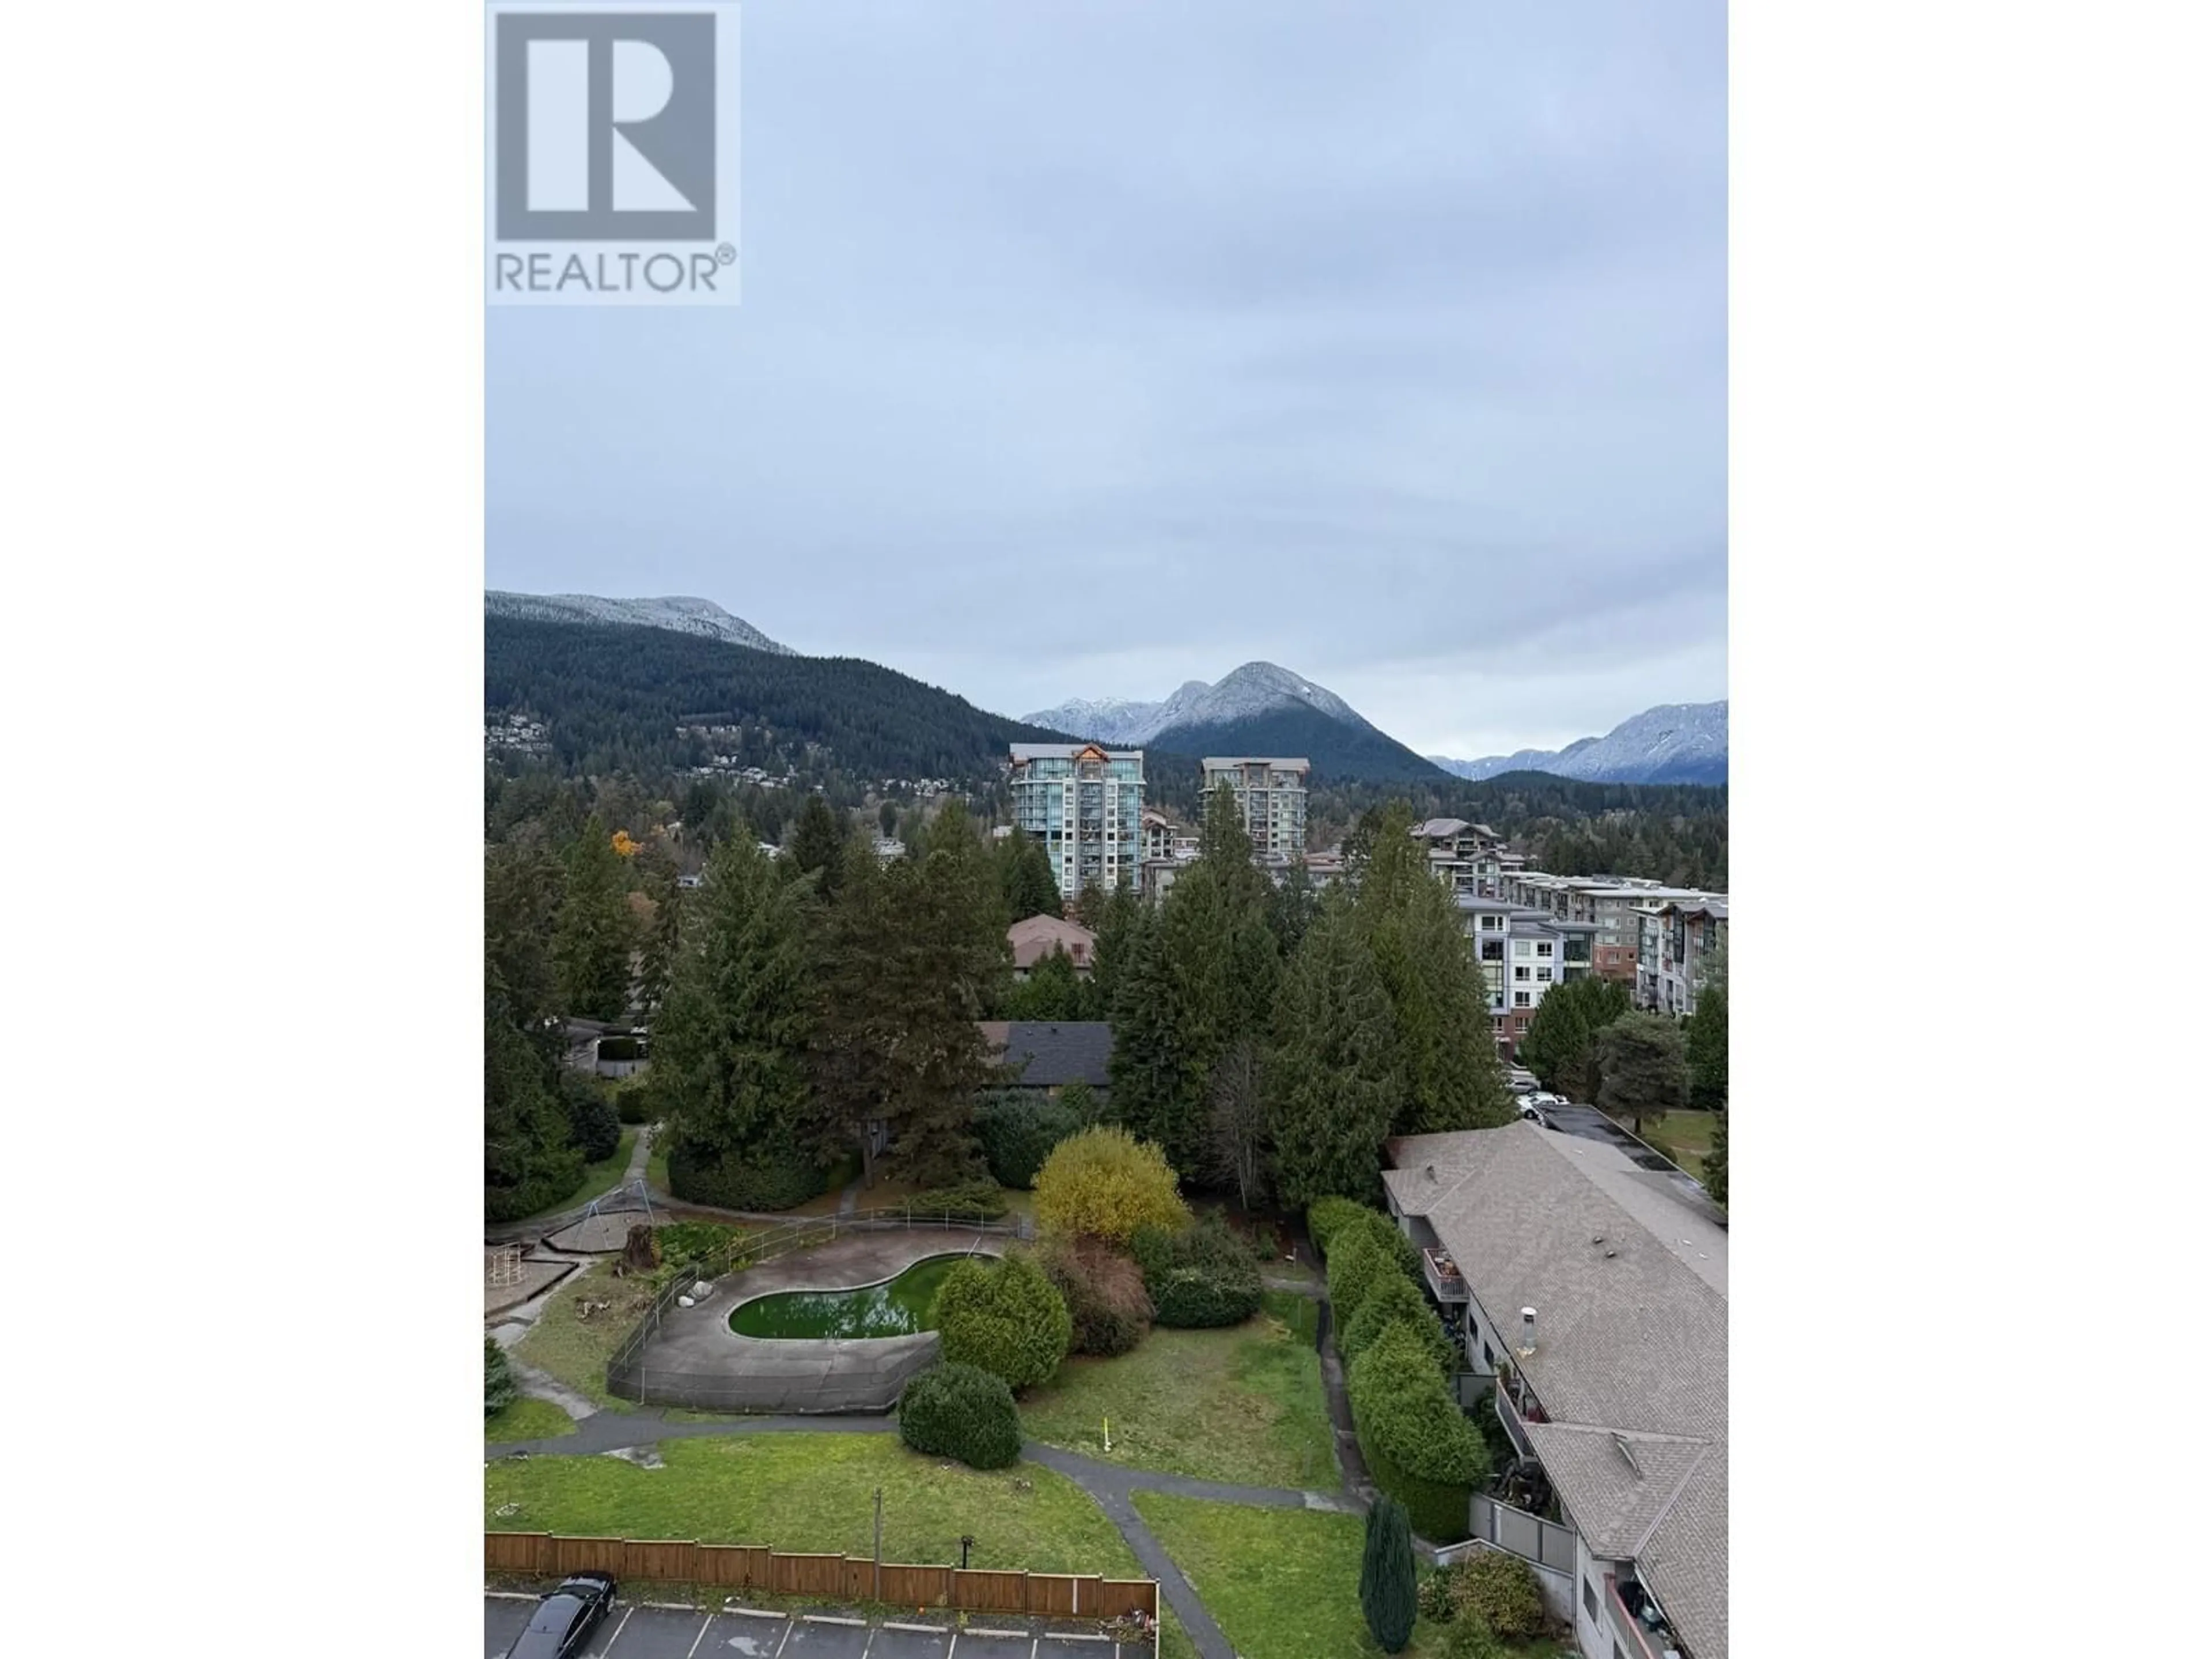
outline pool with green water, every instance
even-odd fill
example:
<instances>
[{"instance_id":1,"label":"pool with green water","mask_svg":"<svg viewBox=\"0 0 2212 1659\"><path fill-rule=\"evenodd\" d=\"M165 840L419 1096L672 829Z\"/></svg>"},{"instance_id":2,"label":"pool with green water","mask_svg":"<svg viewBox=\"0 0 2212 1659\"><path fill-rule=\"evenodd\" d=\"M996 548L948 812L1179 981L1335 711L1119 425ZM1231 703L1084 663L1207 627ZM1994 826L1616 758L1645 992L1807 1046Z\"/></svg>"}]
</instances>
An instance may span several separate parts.
<instances>
[{"instance_id":1,"label":"pool with green water","mask_svg":"<svg viewBox=\"0 0 2212 1659\"><path fill-rule=\"evenodd\" d=\"M730 1316L730 1328L742 1336L773 1339L875 1338L904 1335L933 1328L930 1322L931 1305L942 1282L963 1256L945 1255L923 1259L889 1281L854 1290L781 1291L750 1300L738 1306Z\"/></svg>"}]
</instances>

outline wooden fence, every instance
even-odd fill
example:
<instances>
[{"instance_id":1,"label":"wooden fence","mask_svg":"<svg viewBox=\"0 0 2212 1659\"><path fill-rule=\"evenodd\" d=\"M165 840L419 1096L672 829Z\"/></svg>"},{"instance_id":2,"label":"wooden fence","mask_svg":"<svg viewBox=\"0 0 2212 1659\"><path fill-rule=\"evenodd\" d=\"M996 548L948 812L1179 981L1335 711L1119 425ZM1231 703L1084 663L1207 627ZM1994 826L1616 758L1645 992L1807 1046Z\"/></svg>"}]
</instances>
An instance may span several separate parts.
<instances>
[{"instance_id":1,"label":"wooden fence","mask_svg":"<svg viewBox=\"0 0 2212 1659\"><path fill-rule=\"evenodd\" d=\"M1158 1618L1158 1588L1156 1581L884 1563L846 1555L780 1553L763 1547L555 1535L550 1534L486 1532L485 1569L489 1572L543 1577L600 1571L618 1578L687 1583L782 1595L1008 1614L1110 1620L1138 1611Z\"/></svg>"}]
</instances>

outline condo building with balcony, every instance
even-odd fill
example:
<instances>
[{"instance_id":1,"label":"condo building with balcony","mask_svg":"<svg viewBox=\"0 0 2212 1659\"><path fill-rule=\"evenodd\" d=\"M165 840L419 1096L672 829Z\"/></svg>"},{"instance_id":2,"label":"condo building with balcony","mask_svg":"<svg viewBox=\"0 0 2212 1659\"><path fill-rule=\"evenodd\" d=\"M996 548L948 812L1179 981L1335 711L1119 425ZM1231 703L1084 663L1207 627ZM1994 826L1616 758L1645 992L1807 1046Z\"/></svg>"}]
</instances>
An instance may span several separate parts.
<instances>
[{"instance_id":1,"label":"condo building with balcony","mask_svg":"<svg viewBox=\"0 0 2212 1659\"><path fill-rule=\"evenodd\" d=\"M1639 908L1634 913L1641 928L1636 969L1635 1000L1639 1007L1683 1017L1694 1013L1699 992L1715 955L1726 945L1729 908L1724 896L1701 896L1690 899L1670 899Z\"/></svg>"},{"instance_id":2,"label":"condo building with balcony","mask_svg":"<svg viewBox=\"0 0 2212 1659\"><path fill-rule=\"evenodd\" d=\"M1207 795L1224 783L1231 788L1257 857L1266 863L1281 864L1305 854L1309 761L1304 758L1237 757L1205 758L1201 762L1203 787Z\"/></svg>"},{"instance_id":3,"label":"condo building with balcony","mask_svg":"<svg viewBox=\"0 0 2212 1659\"><path fill-rule=\"evenodd\" d=\"M1590 974L1596 923L1561 921L1540 911L1499 899L1462 896L1457 901L1461 921L1487 990L1493 1037L1502 1055L1512 1058L1547 992L1553 987Z\"/></svg>"},{"instance_id":4,"label":"condo building with balcony","mask_svg":"<svg viewBox=\"0 0 2212 1659\"><path fill-rule=\"evenodd\" d=\"M1015 824L1042 845L1054 871L1063 900L1072 902L1091 883L1106 891L1138 890L1144 857L1142 750L1109 750L1095 744L1014 744L1010 750L1010 781Z\"/></svg>"}]
</instances>

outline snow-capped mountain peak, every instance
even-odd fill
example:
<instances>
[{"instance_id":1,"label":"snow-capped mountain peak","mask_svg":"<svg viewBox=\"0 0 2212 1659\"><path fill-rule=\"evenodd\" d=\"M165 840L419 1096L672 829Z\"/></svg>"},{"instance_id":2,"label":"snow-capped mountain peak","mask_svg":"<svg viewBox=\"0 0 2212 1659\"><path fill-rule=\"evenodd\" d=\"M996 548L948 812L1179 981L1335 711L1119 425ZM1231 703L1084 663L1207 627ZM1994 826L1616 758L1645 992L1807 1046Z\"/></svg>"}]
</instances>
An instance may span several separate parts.
<instances>
[{"instance_id":1,"label":"snow-capped mountain peak","mask_svg":"<svg viewBox=\"0 0 2212 1659\"><path fill-rule=\"evenodd\" d=\"M526 620L575 623L615 623L646 626L717 639L775 654L798 654L710 600L686 596L622 599L577 594L548 595L486 591L486 614Z\"/></svg>"},{"instance_id":2,"label":"snow-capped mountain peak","mask_svg":"<svg viewBox=\"0 0 2212 1659\"><path fill-rule=\"evenodd\" d=\"M1468 761L1434 756L1426 757L1457 776L1477 781L1510 771L1534 770L1587 781L1726 783L1728 768L1728 700L1707 703L1661 705L1632 716L1603 737L1582 738L1557 751L1523 750L1511 755Z\"/></svg>"}]
</instances>

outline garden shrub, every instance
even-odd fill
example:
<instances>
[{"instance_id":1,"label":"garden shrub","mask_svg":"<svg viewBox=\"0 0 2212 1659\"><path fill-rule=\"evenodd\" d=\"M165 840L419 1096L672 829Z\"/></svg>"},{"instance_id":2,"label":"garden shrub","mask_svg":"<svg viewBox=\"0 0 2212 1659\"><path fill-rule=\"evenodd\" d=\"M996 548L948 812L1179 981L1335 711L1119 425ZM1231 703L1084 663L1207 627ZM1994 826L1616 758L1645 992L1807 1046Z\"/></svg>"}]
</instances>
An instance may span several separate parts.
<instances>
[{"instance_id":1,"label":"garden shrub","mask_svg":"<svg viewBox=\"0 0 2212 1659\"><path fill-rule=\"evenodd\" d=\"M1344 1218L1333 1237L1339 1244L1354 1235L1369 1237L1407 1276L1419 1281L1422 1276L1420 1252L1389 1217L1376 1211L1363 1208L1358 1215Z\"/></svg>"},{"instance_id":2,"label":"garden shrub","mask_svg":"<svg viewBox=\"0 0 2212 1659\"><path fill-rule=\"evenodd\" d=\"M490 1417L514 1401L518 1395L507 1358L495 1340L487 1335L484 1341L484 1407L486 1418Z\"/></svg>"},{"instance_id":3,"label":"garden shrub","mask_svg":"<svg viewBox=\"0 0 2212 1659\"><path fill-rule=\"evenodd\" d=\"M1449 1380L1460 1370L1460 1356L1424 1291L1403 1275L1384 1275L1365 1295L1355 1316L1343 1328L1337 1339L1339 1352L1348 1365L1392 1326L1401 1323L1414 1332L1430 1352L1440 1375Z\"/></svg>"},{"instance_id":4,"label":"garden shrub","mask_svg":"<svg viewBox=\"0 0 2212 1659\"><path fill-rule=\"evenodd\" d=\"M1003 1190L994 1181L981 1179L916 1194L910 1202L914 1214L943 1215L956 1220L987 1222L1000 1219L1007 1212L1008 1203Z\"/></svg>"},{"instance_id":5,"label":"garden shrub","mask_svg":"<svg viewBox=\"0 0 2212 1659\"><path fill-rule=\"evenodd\" d=\"M1416 1529L1433 1544L1465 1538L1469 1488L1487 1474L1490 1457L1481 1435L1459 1407L1417 1331L1400 1322L1392 1322L1347 1366L1347 1395L1359 1445L1379 1487L1399 1498L1411 1512Z\"/></svg>"},{"instance_id":6,"label":"garden shrub","mask_svg":"<svg viewBox=\"0 0 2212 1659\"><path fill-rule=\"evenodd\" d=\"M1011 1389L1004 1379L976 1366L949 1362L917 1374L907 1382L901 1395L897 1411L900 1437L905 1444L921 1453L952 1458L981 1470L1009 1467L1019 1458L1021 1438L1018 1414Z\"/></svg>"},{"instance_id":7,"label":"garden shrub","mask_svg":"<svg viewBox=\"0 0 2212 1659\"><path fill-rule=\"evenodd\" d=\"M485 1188L485 1219L492 1223L519 1220L544 1211L576 1194L582 1178L584 1160L572 1146L546 1150L525 1180L515 1185L487 1185Z\"/></svg>"},{"instance_id":8,"label":"garden shrub","mask_svg":"<svg viewBox=\"0 0 2212 1659\"><path fill-rule=\"evenodd\" d=\"M1540 1585L1532 1567L1521 1558L1494 1549L1475 1549L1451 1568L1452 1595L1461 1619L1482 1624L1502 1638L1514 1641L1529 1640L1544 1633L1547 1622Z\"/></svg>"},{"instance_id":9,"label":"garden shrub","mask_svg":"<svg viewBox=\"0 0 2212 1659\"><path fill-rule=\"evenodd\" d=\"M726 1224L706 1222L685 1221L671 1224L656 1230L664 1264L688 1265L700 1262L711 1256L719 1257L725 1246L739 1235L738 1230Z\"/></svg>"},{"instance_id":10,"label":"garden shrub","mask_svg":"<svg viewBox=\"0 0 2212 1659\"><path fill-rule=\"evenodd\" d=\"M616 1111L601 1089L591 1079L573 1071L562 1073L560 1093L568 1115L570 1144L580 1152L586 1164L597 1163L611 1156L619 1146L622 1127Z\"/></svg>"},{"instance_id":11,"label":"garden shrub","mask_svg":"<svg viewBox=\"0 0 2212 1659\"><path fill-rule=\"evenodd\" d=\"M1452 1622L1457 1609L1453 1596L1453 1580L1448 1570L1424 1570L1419 1577L1417 1595L1419 1612L1422 1617L1440 1624Z\"/></svg>"},{"instance_id":12,"label":"garden shrub","mask_svg":"<svg viewBox=\"0 0 2212 1659\"><path fill-rule=\"evenodd\" d=\"M826 1174L818 1165L792 1148L761 1148L716 1158L712 1153L702 1155L678 1139L672 1146L668 1167L669 1188L674 1197L718 1208L773 1212L788 1210L817 1195L826 1188Z\"/></svg>"},{"instance_id":13,"label":"garden shrub","mask_svg":"<svg viewBox=\"0 0 2212 1659\"><path fill-rule=\"evenodd\" d=\"M617 1120L623 1125L637 1126L659 1121L666 1115L655 1073L649 1072L633 1075L617 1085L613 1096Z\"/></svg>"},{"instance_id":14,"label":"garden shrub","mask_svg":"<svg viewBox=\"0 0 2212 1659\"><path fill-rule=\"evenodd\" d=\"M974 1123L993 1177L1003 1187L1024 1189L1033 1188L1046 1158L1058 1144L1086 1126L1081 1112L1064 1100L1037 1097L1033 1092L1007 1091L988 1093L979 1100Z\"/></svg>"},{"instance_id":15,"label":"garden shrub","mask_svg":"<svg viewBox=\"0 0 2212 1659\"><path fill-rule=\"evenodd\" d=\"M979 1366L1004 1379L1010 1388L1018 1389L1049 1380L1069 1349L1073 1328L1068 1309L1059 1291L1032 1256L1018 1251L996 1262L972 1257L957 1263L941 1285L934 1304L934 1321L947 1362Z\"/></svg>"},{"instance_id":16,"label":"garden shrub","mask_svg":"<svg viewBox=\"0 0 2212 1659\"><path fill-rule=\"evenodd\" d=\"M1042 1264L1067 1305L1072 1322L1071 1352L1104 1358L1130 1352L1141 1341L1150 1328L1154 1312L1140 1267L1130 1257L1095 1239L1071 1238L1056 1241L1042 1254Z\"/></svg>"},{"instance_id":17,"label":"garden shrub","mask_svg":"<svg viewBox=\"0 0 2212 1659\"><path fill-rule=\"evenodd\" d=\"M1470 1616L1452 1620L1447 1626L1442 1649L1443 1659L1510 1659L1510 1650L1479 1617Z\"/></svg>"},{"instance_id":18,"label":"garden shrub","mask_svg":"<svg viewBox=\"0 0 2212 1659\"><path fill-rule=\"evenodd\" d=\"M1158 1146L1139 1140L1117 1126L1093 1126L1061 1140L1048 1154L1036 1177L1036 1215L1040 1226L1048 1233L1095 1237L1117 1245L1128 1242L1138 1229L1149 1224L1176 1231L1189 1224L1189 1211L1176 1190L1176 1176Z\"/></svg>"},{"instance_id":19,"label":"garden shrub","mask_svg":"<svg viewBox=\"0 0 2212 1659\"><path fill-rule=\"evenodd\" d=\"M1145 1285L1153 1304L1155 1322L1164 1327L1191 1328L1215 1328L1241 1323L1259 1309L1263 1287L1258 1267L1249 1250L1217 1214L1175 1233L1148 1225L1132 1237L1132 1249L1144 1271Z\"/></svg>"},{"instance_id":20,"label":"garden shrub","mask_svg":"<svg viewBox=\"0 0 2212 1659\"><path fill-rule=\"evenodd\" d=\"M1307 1213L1308 1231L1316 1248L1326 1260L1333 1236L1346 1222L1375 1212L1351 1198L1326 1197L1316 1200L1309 1208Z\"/></svg>"}]
</instances>

